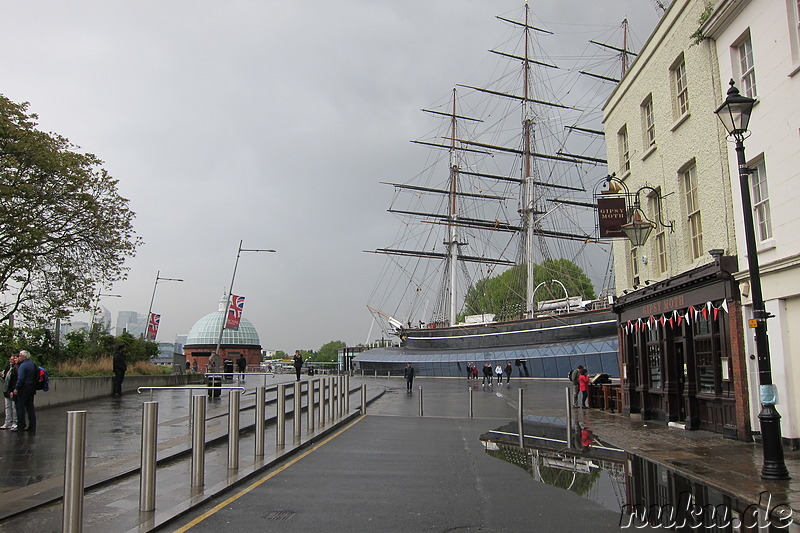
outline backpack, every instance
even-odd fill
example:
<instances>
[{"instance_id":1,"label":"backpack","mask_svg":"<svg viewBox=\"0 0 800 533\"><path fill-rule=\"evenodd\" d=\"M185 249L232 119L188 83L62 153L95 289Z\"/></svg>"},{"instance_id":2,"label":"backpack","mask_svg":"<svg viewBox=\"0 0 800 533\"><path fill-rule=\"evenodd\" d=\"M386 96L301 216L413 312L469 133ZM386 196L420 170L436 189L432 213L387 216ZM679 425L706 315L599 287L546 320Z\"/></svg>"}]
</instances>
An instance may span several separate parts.
<instances>
[{"instance_id":1,"label":"backpack","mask_svg":"<svg viewBox=\"0 0 800 533\"><path fill-rule=\"evenodd\" d=\"M36 390L40 390L45 392L49 391L49 376L46 370L42 367L37 367L34 376L34 385Z\"/></svg>"}]
</instances>

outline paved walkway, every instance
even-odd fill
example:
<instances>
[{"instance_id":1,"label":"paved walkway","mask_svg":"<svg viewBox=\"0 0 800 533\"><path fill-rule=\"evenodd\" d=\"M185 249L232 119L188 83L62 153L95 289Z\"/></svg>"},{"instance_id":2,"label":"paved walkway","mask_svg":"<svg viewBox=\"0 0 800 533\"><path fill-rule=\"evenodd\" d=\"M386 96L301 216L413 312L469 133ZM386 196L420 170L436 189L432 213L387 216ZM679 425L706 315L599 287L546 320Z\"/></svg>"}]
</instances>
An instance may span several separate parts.
<instances>
[{"instance_id":1,"label":"paved walkway","mask_svg":"<svg viewBox=\"0 0 800 533\"><path fill-rule=\"evenodd\" d=\"M514 531L506 520L535 520L523 507L532 502L518 500L520 491L530 496L531 477L483 453L479 435L515 420L519 386L524 390L525 415L564 417L564 380L516 380L510 387L472 388L474 418L469 418L469 390L463 378L417 378L413 393L406 393L401 378L352 378L351 389L367 383L371 404L364 420L355 411L361 402L356 393L351 398L352 415L311 433L303 422L303 443L274 450L274 424L267 430L267 458L253 459L252 431L242 434L240 470L227 470L227 445L209 446L206 459L206 486L198 490L189 488L188 461L178 459L159 466L156 513L138 513L138 474L120 478L110 473L135 471L138 460L142 396L101 399L86 406L89 413L87 452L87 480L107 478L98 488L86 491L85 531L147 531L162 523L168 531L199 517L197 509L209 511L229 486L259 480L298 454L315 450L263 484L265 492L258 506L260 519L287 532L326 528L340 520L349 529L412 531L454 529L458 531ZM760 481L761 448L757 445L724 439L716 434L634 422L620 415L588 410L578 414L597 437L744 500L756 501L762 490L800 510L800 452L785 452L792 481ZM43 495L59 493L63 469L65 409L55 408L41 411L38 434L0 432L0 468L9 475L2 482L0 531L61 531L61 503L46 504ZM186 444L188 437L187 392L159 396L159 454ZM216 399L220 406L210 409L209 433L225 443L227 404ZM239 518L246 511L216 511L196 524L193 530L204 531ZM572 502L598 518L598 530L617 522L620 515L587 501ZM358 423L319 449L313 447L344 423L359 419ZM558 520L553 504L535 508L538 519ZM34 522L28 512L15 517L12 513L38 501ZM389 511L403 509L398 522L380 511L382 501ZM420 392L422 386L424 417L418 417ZM434 497L437 502L435 516L426 510ZM416 475L405 475L404 465L414 465ZM291 442L292 426L289 421L287 437ZM243 510L254 504L242 499ZM379 527L368 527L370 516ZM551 496L535 494L548 502Z\"/></svg>"}]
</instances>

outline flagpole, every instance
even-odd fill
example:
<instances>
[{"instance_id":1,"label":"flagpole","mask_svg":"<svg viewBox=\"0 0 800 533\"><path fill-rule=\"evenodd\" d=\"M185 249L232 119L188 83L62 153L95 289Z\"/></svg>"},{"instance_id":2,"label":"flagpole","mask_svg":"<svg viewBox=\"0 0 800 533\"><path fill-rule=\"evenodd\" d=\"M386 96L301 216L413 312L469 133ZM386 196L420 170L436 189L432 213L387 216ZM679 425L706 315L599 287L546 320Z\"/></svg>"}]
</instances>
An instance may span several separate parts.
<instances>
[{"instance_id":1,"label":"flagpole","mask_svg":"<svg viewBox=\"0 0 800 533\"><path fill-rule=\"evenodd\" d=\"M243 240L240 240L237 251L237 253L232 276L229 290L227 296L225 309L222 316L219 334L214 354L219 355L222 340L227 320L227 316L232 295L236 273L241 252L277 252L273 249L242 249Z\"/></svg>"},{"instance_id":2,"label":"flagpole","mask_svg":"<svg viewBox=\"0 0 800 533\"><path fill-rule=\"evenodd\" d=\"M157 285L160 280L166 281L170 281L183 282L183 279L171 278L164 278L160 277L160 269L157 273L154 284L154 288L151 299L150 305L148 311L146 320L145 333L145 338L149 340L154 340L157 335L154 335L153 339L149 339L149 329L153 305L156 292Z\"/></svg>"}]
</instances>

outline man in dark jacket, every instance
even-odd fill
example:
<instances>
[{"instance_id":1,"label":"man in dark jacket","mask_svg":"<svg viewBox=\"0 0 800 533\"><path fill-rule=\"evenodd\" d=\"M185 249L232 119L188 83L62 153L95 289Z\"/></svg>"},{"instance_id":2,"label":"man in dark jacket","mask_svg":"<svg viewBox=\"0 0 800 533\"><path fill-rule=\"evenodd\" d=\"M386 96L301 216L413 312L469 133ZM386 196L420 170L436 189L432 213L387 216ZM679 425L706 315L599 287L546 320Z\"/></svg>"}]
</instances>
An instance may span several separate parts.
<instances>
[{"instance_id":1,"label":"man in dark jacket","mask_svg":"<svg viewBox=\"0 0 800 533\"><path fill-rule=\"evenodd\" d=\"M127 367L126 356L126 351L124 346L118 346L113 358L113 368L114 376L112 386L112 395L117 396L122 396L122 384Z\"/></svg>"},{"instance_id":2,"label":"man in dark jacket","mask_svg":"<svg viewBox=\"0 0 800 533\"><path fill-rule=\"evenodd\" d=\"M296 381L300 381L301 371L303 364L303 359L301 354L299 350L296 350L293 358L293 362L296 373Z\"/></svg>"},{"instance_id":3,"label":"man in dark jacket","mask_svg":"<svg viewBox=\"0 0 800 533\"><path fill-rule=\"evenodd\" d=\"M238 359L237 362L237 366L240 373L240 377L243 382L245 379L245 373L247 365L247 363L246 359L243 354L240 354Z\"/></svg>"},{"instance_id":4,"label":"man in dark jacket","mask_svg":"<svg viewBox=\"0 0 800 533\"><path fill-rule=\"evenodd\" d=\"M406 367L404 369L404 376L406 380L407 387L407 391L410 392L412 391L413 379L414 379L415 371L414 366L413 368L412 363L408 362Z\"/></svg>"},{"instance_id":5,"label":"man in dark jacket","mask_svg":"<svg viewBox=\"0 0 800 533\"><path fill-rule=\"evenodd\" d=\"M11 431L28 431L32 432L36 430L36 417L34 403L36 366L30 359L30 353L25 350L21 350L18 355L19 362L17 381L13 395L17 403L17 428L12 428ZM26 412L28 421L26 422Z\"/></svg>"}]
</instances>

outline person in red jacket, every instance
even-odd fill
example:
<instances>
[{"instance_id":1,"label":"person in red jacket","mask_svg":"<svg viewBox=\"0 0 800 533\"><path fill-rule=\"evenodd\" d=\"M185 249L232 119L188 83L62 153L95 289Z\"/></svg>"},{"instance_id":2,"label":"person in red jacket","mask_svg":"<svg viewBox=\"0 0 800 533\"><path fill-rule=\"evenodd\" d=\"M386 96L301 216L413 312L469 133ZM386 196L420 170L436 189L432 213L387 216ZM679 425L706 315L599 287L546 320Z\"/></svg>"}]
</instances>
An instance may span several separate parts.
<instances>
[{"instance_id":1,"label":"person in red jacket","mask_svg":"<svg viewBox=\"0 0 800 533\"><path fill-rule=\"evenodd\" d=\"M578 378L578 382L579 390L581 393L581 409L586 409L587 407L586 403L588 395L589 383L590 382L587 369L583 368Z\"/></svg>"}]
</instances>

